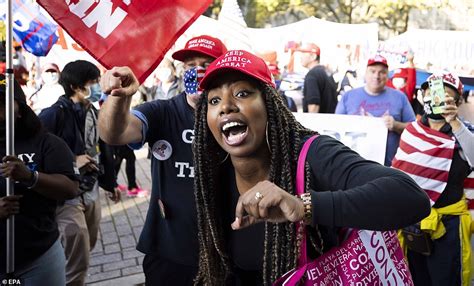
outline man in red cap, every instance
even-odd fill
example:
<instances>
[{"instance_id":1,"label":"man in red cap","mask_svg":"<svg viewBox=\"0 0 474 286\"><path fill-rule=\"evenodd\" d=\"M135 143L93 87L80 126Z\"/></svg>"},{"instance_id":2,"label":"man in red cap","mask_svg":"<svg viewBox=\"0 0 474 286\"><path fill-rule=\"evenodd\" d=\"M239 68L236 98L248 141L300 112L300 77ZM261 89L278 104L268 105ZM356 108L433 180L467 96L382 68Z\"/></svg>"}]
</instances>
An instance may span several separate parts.
<instances>
[{"instance_id":1,"label":"man in red cap","mask_svg":"<svg viewBox=\"0 0 474 286\"><path fill-rule=\"evenodd\" d=\"M193 285L193 280L197 272L198 258L199 252L193 182L194 173L192 147L194 136L194 109L200 97L198 86L206 68L218 57L226 52L226 47L220 40L206 35L202 35L189 40L184 49L175 52L171 57L184 63L185 72L184 79L185 91L169 100L157 100L145 103L130 112L131 96L137 91L139 84L129 67L116 67L104 74L101 81L102 90L109 95L102 107L99 119L99 128L102 139L109 144L118 145L128 144L133 148L141 148L146 141L153 155L151 159L152 191L146 220L136 249L146 254L143 263L143 267L146 279L146 285Z\"/></svg>"},{"instance_id":2,"label":"man in red cap","mask_svg":"<svg viewBox=\"0 0 474 286\"><path fill-rule=\"evenodd\" d=\"M304 78L303 96L303 112L318 113L334 113L337 103L337 86L334 80L323 65L320 65L320 49L317 45L310 43L297 50L301 53L301 63L304 67L310 69Z\"/></svg>"},{"instance_id":3,"label":"man in red cap","mask_svg":"<svg viewBox=\"0 0 474 286\"><path fill-rule=\"evenodd\" d=\"M408 122L415 121L415 116L407 98L402 92L386 86L388 78L388 66L387 61L383 56L377 55L368 60L365 76L365 86L351 90L344 94L337 106L336 110L336 114L343 114L367 116L382 117L389 132L387 139L386 151L384 165L390 166L398 146L401 134Z\"/></svg>"}]
</instances>

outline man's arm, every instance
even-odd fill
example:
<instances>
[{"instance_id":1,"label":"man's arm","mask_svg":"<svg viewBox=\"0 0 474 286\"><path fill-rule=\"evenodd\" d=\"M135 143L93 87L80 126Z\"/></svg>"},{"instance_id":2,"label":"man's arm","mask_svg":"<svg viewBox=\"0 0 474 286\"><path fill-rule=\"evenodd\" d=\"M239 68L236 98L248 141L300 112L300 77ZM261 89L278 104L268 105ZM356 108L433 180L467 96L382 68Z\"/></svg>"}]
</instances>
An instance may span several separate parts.
<instances>
[{"instance_id":1,"label":"man's arm","mask_svg":"<svg viewBox=\"0 0 474 286\"><path fill-rule=\"evenodd\" d=\"M386 127L391 131L401 134L406 127L409 122L412 122L416 120L416 118L412 108L407 98L403 93L399 92L400 93L400 97L402 101L402 112L401 121L396 121L387 111L383 116Z\"/></svg>"},{"instance_id":2,"label":"man's arm","mask_svg":"<svg viewBox=\"0 0 474 286\"><path fill-rule=\"evenodd\" d=\"M387 112L383 115L383 119L386 126L389 131L395 132L399 134L401 134L407 126L408 122L404 122L396 121L393 116L390 115L387 110Z\"/></svg>"},{"instance_id":3,"label":"man's arm","mask_svg":"<svg viewBox=\"0 0 474 286\"><path fill-rule=\"evenodd\" d=\"M137 91L139 84L132 72L128 67L116 67L105 73L101 80L101 87L104 93L109 94L107 99L102 106L99 115L99 120L98 125L101 138L107 143L113 145L124 145L143 141L142 134L142 122L136 117L130 114L130 106L133 94Z\"/></svg>"},{"instance_id":4,"label":"man's arm","mask_svg":"<svg viewBox=\"0 0 474 286\"><path fill-rule=\"evenodd\" d=\"M408 124L407 122L403 122L395 121L394 119L394 122L393 127L391 131L393 131L399 134L401 134L404 130Z\"/></svg>"}]
</instances>

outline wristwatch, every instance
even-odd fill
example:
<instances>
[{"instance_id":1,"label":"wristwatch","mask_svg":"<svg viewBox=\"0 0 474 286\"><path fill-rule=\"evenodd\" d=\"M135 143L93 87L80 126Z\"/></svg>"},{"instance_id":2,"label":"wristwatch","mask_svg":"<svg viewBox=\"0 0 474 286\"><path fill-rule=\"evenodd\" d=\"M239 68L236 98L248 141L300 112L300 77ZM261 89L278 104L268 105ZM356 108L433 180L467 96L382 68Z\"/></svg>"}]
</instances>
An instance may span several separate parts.
<instances>
[{"instance_id":1,"label":"wristwatch","mask_svg":"<svg viewBox=\"0 0 474 286\"><path fill-rule=\"evenodd\" d=\"M309 193L304 193L300 195L297 196L302 200L304 207L304 215L303 220L306 225L311 225L313 221L312 218L313 218L312 213L312 209L311 194Z\"/></svg>"}]
</instances>

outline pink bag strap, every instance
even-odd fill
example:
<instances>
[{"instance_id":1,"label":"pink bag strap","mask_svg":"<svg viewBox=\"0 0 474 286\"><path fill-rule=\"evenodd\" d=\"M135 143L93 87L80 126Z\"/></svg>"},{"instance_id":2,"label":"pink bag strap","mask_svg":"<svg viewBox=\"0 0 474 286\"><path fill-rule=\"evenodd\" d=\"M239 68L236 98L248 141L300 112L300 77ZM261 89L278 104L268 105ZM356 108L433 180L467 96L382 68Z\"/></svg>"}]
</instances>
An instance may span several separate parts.
<instances>
[{"instance_id":1,"label":"pink bag strap","mask_svg":"<svg viewBox=\"0 0 474 286\"><path fill-rule=\"evenodd\" d=\"M314 135L308 139L304 144L300 152L297 165L296 186L296 195L302 195L305 191L305 164L308 151L312 143L319 135ZM300 255L298 259L298 263L297 267L303 266L307 264L307 258L306 235L306 230L303 221L299 221L296 226L296 232L299 233L301 227L302 229L302 239L300 249Z\"/></svg>"}]
</instances>

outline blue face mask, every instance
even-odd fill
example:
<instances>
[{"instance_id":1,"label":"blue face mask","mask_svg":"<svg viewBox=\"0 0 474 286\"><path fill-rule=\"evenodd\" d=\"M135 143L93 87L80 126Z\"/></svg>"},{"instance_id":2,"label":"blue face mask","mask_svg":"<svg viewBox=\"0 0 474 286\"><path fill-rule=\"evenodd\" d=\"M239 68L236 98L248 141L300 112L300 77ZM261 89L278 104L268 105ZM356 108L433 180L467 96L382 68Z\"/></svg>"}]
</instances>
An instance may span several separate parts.
<instances>
[{"instance_id":1,"label":"blue face mask","mask_svg":"<svg viewBox=\"0 0 474 286\"><path fill-rule=\"evenodd\" d=\"M86 98L90 101L93 102L99 101L100 97L101 97L102 93L99 83L95 83L89 87L90 91L90 95Z\"/></svg>"}]
</instances>

